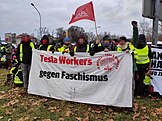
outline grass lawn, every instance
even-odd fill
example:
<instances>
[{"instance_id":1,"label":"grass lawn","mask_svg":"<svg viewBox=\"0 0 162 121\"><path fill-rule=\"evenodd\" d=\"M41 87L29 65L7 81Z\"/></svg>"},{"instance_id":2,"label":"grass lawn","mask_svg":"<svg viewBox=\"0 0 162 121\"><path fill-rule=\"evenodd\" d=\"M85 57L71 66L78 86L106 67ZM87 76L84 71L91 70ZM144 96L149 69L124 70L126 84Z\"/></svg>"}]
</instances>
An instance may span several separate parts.
<instances>
[{"instance_id":1,"label":"grass lawn","mask_svg":"<svg viewBox=\"0 0 162 121\"><path fill-rule=\"evenodd\" d=\"M161 121L162 119L162 99L151 96L152 97L138 99L134 99L134 105L132 111L124 108L120 108L107 106L100 106L84 104L57 100L38 96L26 94L23 89L22 87L15 87L12 83L6 84L4 84L8 71L1 69L0 70L0 121L77 121L75 120L82 121L128 121L132 120L139 121L146 121L150 120L155 121Z\"/></svg>"}]
</instances>

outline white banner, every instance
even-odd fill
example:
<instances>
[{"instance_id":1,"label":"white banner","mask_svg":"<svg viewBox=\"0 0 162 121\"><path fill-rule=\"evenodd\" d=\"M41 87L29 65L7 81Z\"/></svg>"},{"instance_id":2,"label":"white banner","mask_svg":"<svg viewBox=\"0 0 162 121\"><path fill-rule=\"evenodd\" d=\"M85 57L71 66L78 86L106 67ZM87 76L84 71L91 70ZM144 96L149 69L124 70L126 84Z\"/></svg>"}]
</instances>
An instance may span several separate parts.
<instances>
[{"instance_id":1,"label":"white banner","mask_svg":"<svg viewBox=\"0 0 162 121\"><path fill-rule=\"evenodd\" d=\"M153 60L152 58L151 63L151 84L154 88L155 93L156 92L159 92L160 95L162 95L162 48L154 46L155 47L152 47Z\"/></svg>"},{"instance_id":2,"label":"white banner","mask_svg":"<svg viewBox=\"0 0 162 121\"><path fill-rule=\"evenodd\" d=\"M93 104L102 105L107 105L123 107L132 107L132 56L128 53L120 52L111 52L105 53L103 52L95 54L92 58L88 53L75 53L75 57L72 57L68 54L64 54L57 52L53 54L49 52L43 51L39 51L34 49L33 51L32 64L30 73L28 93L33 94L49 97L57 99L77 102Z\"/></svg>"}]
</instances>

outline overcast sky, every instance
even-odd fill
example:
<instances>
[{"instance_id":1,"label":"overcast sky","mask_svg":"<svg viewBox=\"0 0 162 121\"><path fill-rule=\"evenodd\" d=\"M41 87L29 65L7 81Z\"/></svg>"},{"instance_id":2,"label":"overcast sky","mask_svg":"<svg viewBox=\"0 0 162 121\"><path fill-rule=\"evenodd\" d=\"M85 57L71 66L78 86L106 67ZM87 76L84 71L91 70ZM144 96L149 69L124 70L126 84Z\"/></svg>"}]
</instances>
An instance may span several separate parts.
<instances>
[{"instance_id":1,"label":"overcast sky","mask_svg":"<svg viewBox=\"0 0 162 121\"><path fill-rule=\"evenodd\" d=\"M36 33L35 29L39 29L39 18L38 14L34 8L30 4L32 1L41 13L42 17L42 26L45 27L49 28L50 33L53 29L60 27L68 28L72 25L74 25L82 27L87 31L92 28L94 27L94 23L92 21L84 20L75 23L70 25L68 25L69 22L73 13L75 12L76 8L88 2L90 2L90 0L0 0L0 34L1 38L4 38L4 34L10 32L14 32L18 34L23 33ZM102 27L98 30L99 32L100 33L105 31L109 31L113 34L121 35L124 35L128 37L132 36L132 29L130 23L133 20L141 21L142 19L142 0L92 0L94 5L96 20L98 25Z\"/></svg>"}]
</instances>

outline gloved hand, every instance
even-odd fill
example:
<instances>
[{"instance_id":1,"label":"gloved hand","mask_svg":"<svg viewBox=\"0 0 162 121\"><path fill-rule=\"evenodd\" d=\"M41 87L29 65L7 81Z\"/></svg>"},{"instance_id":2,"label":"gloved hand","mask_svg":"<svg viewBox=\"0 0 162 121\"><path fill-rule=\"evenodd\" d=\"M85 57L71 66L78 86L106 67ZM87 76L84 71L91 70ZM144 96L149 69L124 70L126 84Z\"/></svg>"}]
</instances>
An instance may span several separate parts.
<instances>
[{"instance_id":1,"label":"gloved hand","mask_svg":"<svg viewBox=\"0 0 162 121\"><path fill-rule=\"evenodd\" d=\"M139 22L136 21L132 21L131 23L133 27L137 27L137 23Z\"/></svg>"},{"instance_id":2,"label":"gloved hand","mask_svg":"<svg viewBox=\"0 0 162 121\"><path fill-rule=\"evenodd\" d=\"M134 58L134 52L131 53Z\"/></svg>"},{"instance_id":3,"label":"gloved hand","mask_svg":"<svg viewBox=\"0 0 162 121\"><path fill-rule=\"evenodd\" d=\"M105 47L104 52L108 52L110 51L106 48Z\"/></svg>"},{"instance_id":4,"label":"gloved hand","mask_svg":"<svg viewBox=\"0 0 162 121\"><path fill-rule=\"evenodd\" d=\"M70 52L70 56L74 56L74 52Z\"/></svg>"},{"instance_id":5,"label":"gloved hand","mask_svg":"<svg viewBox=\"0 0 162 121\"><path fill-rule=\"evenodd\" d=\"M90 51L89 55L90 53L90 56L94 56L95 52L94 51Z\"/></svg>"},{"instance_id":6,"label":"gloved hand","mask_svg":"<svg viewBox=\"0 0 162 121\"><path fill-rule=\"evenodd\" d=\"M124 52L129 53L130 51L128 49Z\"/></svg>"}]
</instances>

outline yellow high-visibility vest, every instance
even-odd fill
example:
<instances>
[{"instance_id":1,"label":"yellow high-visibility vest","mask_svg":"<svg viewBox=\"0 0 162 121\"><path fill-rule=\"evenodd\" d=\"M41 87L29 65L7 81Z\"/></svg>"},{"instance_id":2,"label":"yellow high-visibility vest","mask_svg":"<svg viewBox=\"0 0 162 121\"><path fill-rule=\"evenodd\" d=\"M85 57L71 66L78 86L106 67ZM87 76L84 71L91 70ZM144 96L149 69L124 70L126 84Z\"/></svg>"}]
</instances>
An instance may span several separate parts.
<instances>
[{"instance_id":1,"label":"yellow high-visibility vest","mask_svg":"<svg viewBox=\"0 0 162 121\"><path fill-rule=\"evenodd\" d=\"M53 45L48 45L47 51L50 51L50 49L52 46Z\"/></svg>"},{"instance_id":2,"label":"yellow high-visibility vest","mask_svg":"<svg viewBox=\"0 0 162 121\"><path fill-rule=\"evenodd\" d=\"M86 52L88 53L90 49L89 45L87 44ZM78 51L77 50L77 46L74 47L74 52Z\"/></svg>"},{"instance_id":3,"label":"yellow high-visibility vest","mask_svg":"<svg viewBox=\"0 0 162 121\"><path fill-rule=\"evenodd\" d=\"M1 50L7 49L3 46L2 45Z\"/></svg>"},{"instance_id":4,"label":"yellow high-visibility vest","mask_svg":"<svg viewBox=\"0 0 162 121\"><path fill-rule=\"evenodd\" d=\"M122 51L122 48L117 47L117 51L120 52Z\"/></svg>"},{"instance_id":5,"label":"yellow high-visibility vest","mask_svg":"<svg viewBox=\"0 0 162 121\"><path fill-rule=\"evenodd\" d=\"M50 49L52 46L53 45L48 45L47 50L48 51L50 51ZM41 44L39 47L39 51L42 46Z\"/></svg>"},{"instance_id":6,"label":"yellow high-visibility vest","mask_svg":"<svg viewBox=\"0 0 162 121\"><path fill-rule=\"evenodd\" d=\"M134 56L136 60L136 63L139 64L146 64L150 62L149 55L148 57L149 49L148 45L147 45L142 49L138 49L136 48L134 52Z\"/></svg>"},{"instance_id":7,"label":"yellow high-visibility vest","mask_svg":"<svg viewBox=\"0 0 162 121\"><path fill-rule=\"evenodd\" d=\"M101 43L97 45L99 46L97 47L101 47Z\"/></svg>"},{"instance_id":8,"label":"yellow high-visibility vest","mask_svg":"<svg viewBox=\"0 0 162 121\"><path fill-rule=\"evenodd\" d=\"M23 44L20 44L20 62L22 62L23 58ZM33 42L30 42L30 45L32 49L34 49L34 45Z\"/></svg>"},{"instance_id":9,"label":"yellow high-visibility vest","mask_svg":"<svg viewBox=\"0 0 162 121\"><path fill-rule=\"evenodd\" d=\"M14 79L14 83L17 84L23 84L23 82L24 81L20 80L21 79L17 76L18 74L21 70L19 68L15 75ZM12 67L10 71L10 74L13 74L13 72L16 68L17 67Z\"/></svg>"},{"instance_id":10,"label":"yellow high-visibility vest","mask_svg":"<svg viewBox=\"0 0 162 121\"><path fill-rule=\"evenodd\" d=\"M129 46L130 50L135 51L135 48L133 44L131 43L129 43Z\"/></svg>"},{"instance_id":11,"label":"yellow high-visibility vest","mask_svg":"<svg viewBox=\"0 0 162 121\"><path fill-rule=\"evenodd\" d=\"M6 60L6 58L2 57L1 60L1 62L5 62Z\"/></svg>"},{"instance_id":12,"label":"yellow high-visibility vest","mask_svg":"<svg viewBox=\"0 0 162 121\"><path fill-rule=\"evenodd\" d=\"M38 49L39 51L42 46L41 44Z\"/></svg>"},{"instance_id":13,"label":"yellow high-visibility vest","mask_svg":"<svg viewBox=\"0 0 162 121\"><path fill-rule=\"evenodd\" d=\"M15 59L16 63L18 63L18 61L19 60Z\"/></svg>"},{"instance_id":14,"label":"yellow high-visibility vest","mask_svg":"<svg viewBox=\"0 0 162 121\"><path fill-rule=\"evenodd\" d=\"M129 41L128 46L127 48L133 51L135 50L135 48ZM120 52L122 51L122 48L118 47L117 46L117 51Z\"/></svg>"},{"instance_id":15,"label":"yellow high-visibility vest","mask_svg":"<svg viewBox=\"0 0 162 121\"><path fill-rule=\"evenodd\" d=\"M144 84L146 85L150 85L150 76L146 75L145 74Z\"/></svg>"},{"instance_id":16,"label":"yellow high-visibility vest","mask_svg":"<svg viewBox=\"0 0 162 121\"><path fill-rule=\"evenodd\" d=\"M12 63L14 60L17 64L18 62L18 60L16 59L12 59Z\"/></svg>"},{"instance_id":17,"label":"yellow high-visibility vest","mask_svg":"<svg viewBox=\"0 0 162 121\"><path fill-rule=\"evenodd\" d=\"M61 48L58 48L58 51L62 53L62 52L66 52L69 53L70 51L70 49L69 48L65 48L63 45Z\"/></svg>"},{"instance_id":18,"label":"yellow high-visibility vest","mask_svg":"<svg viewBox=\"0 0 162 121\"><path fill-rule=\"evenodd\" d=\"M16 67L12 67L10 70L10 74L13 74L13 69L14 71Z\"/></svg>"}]
</instances>

